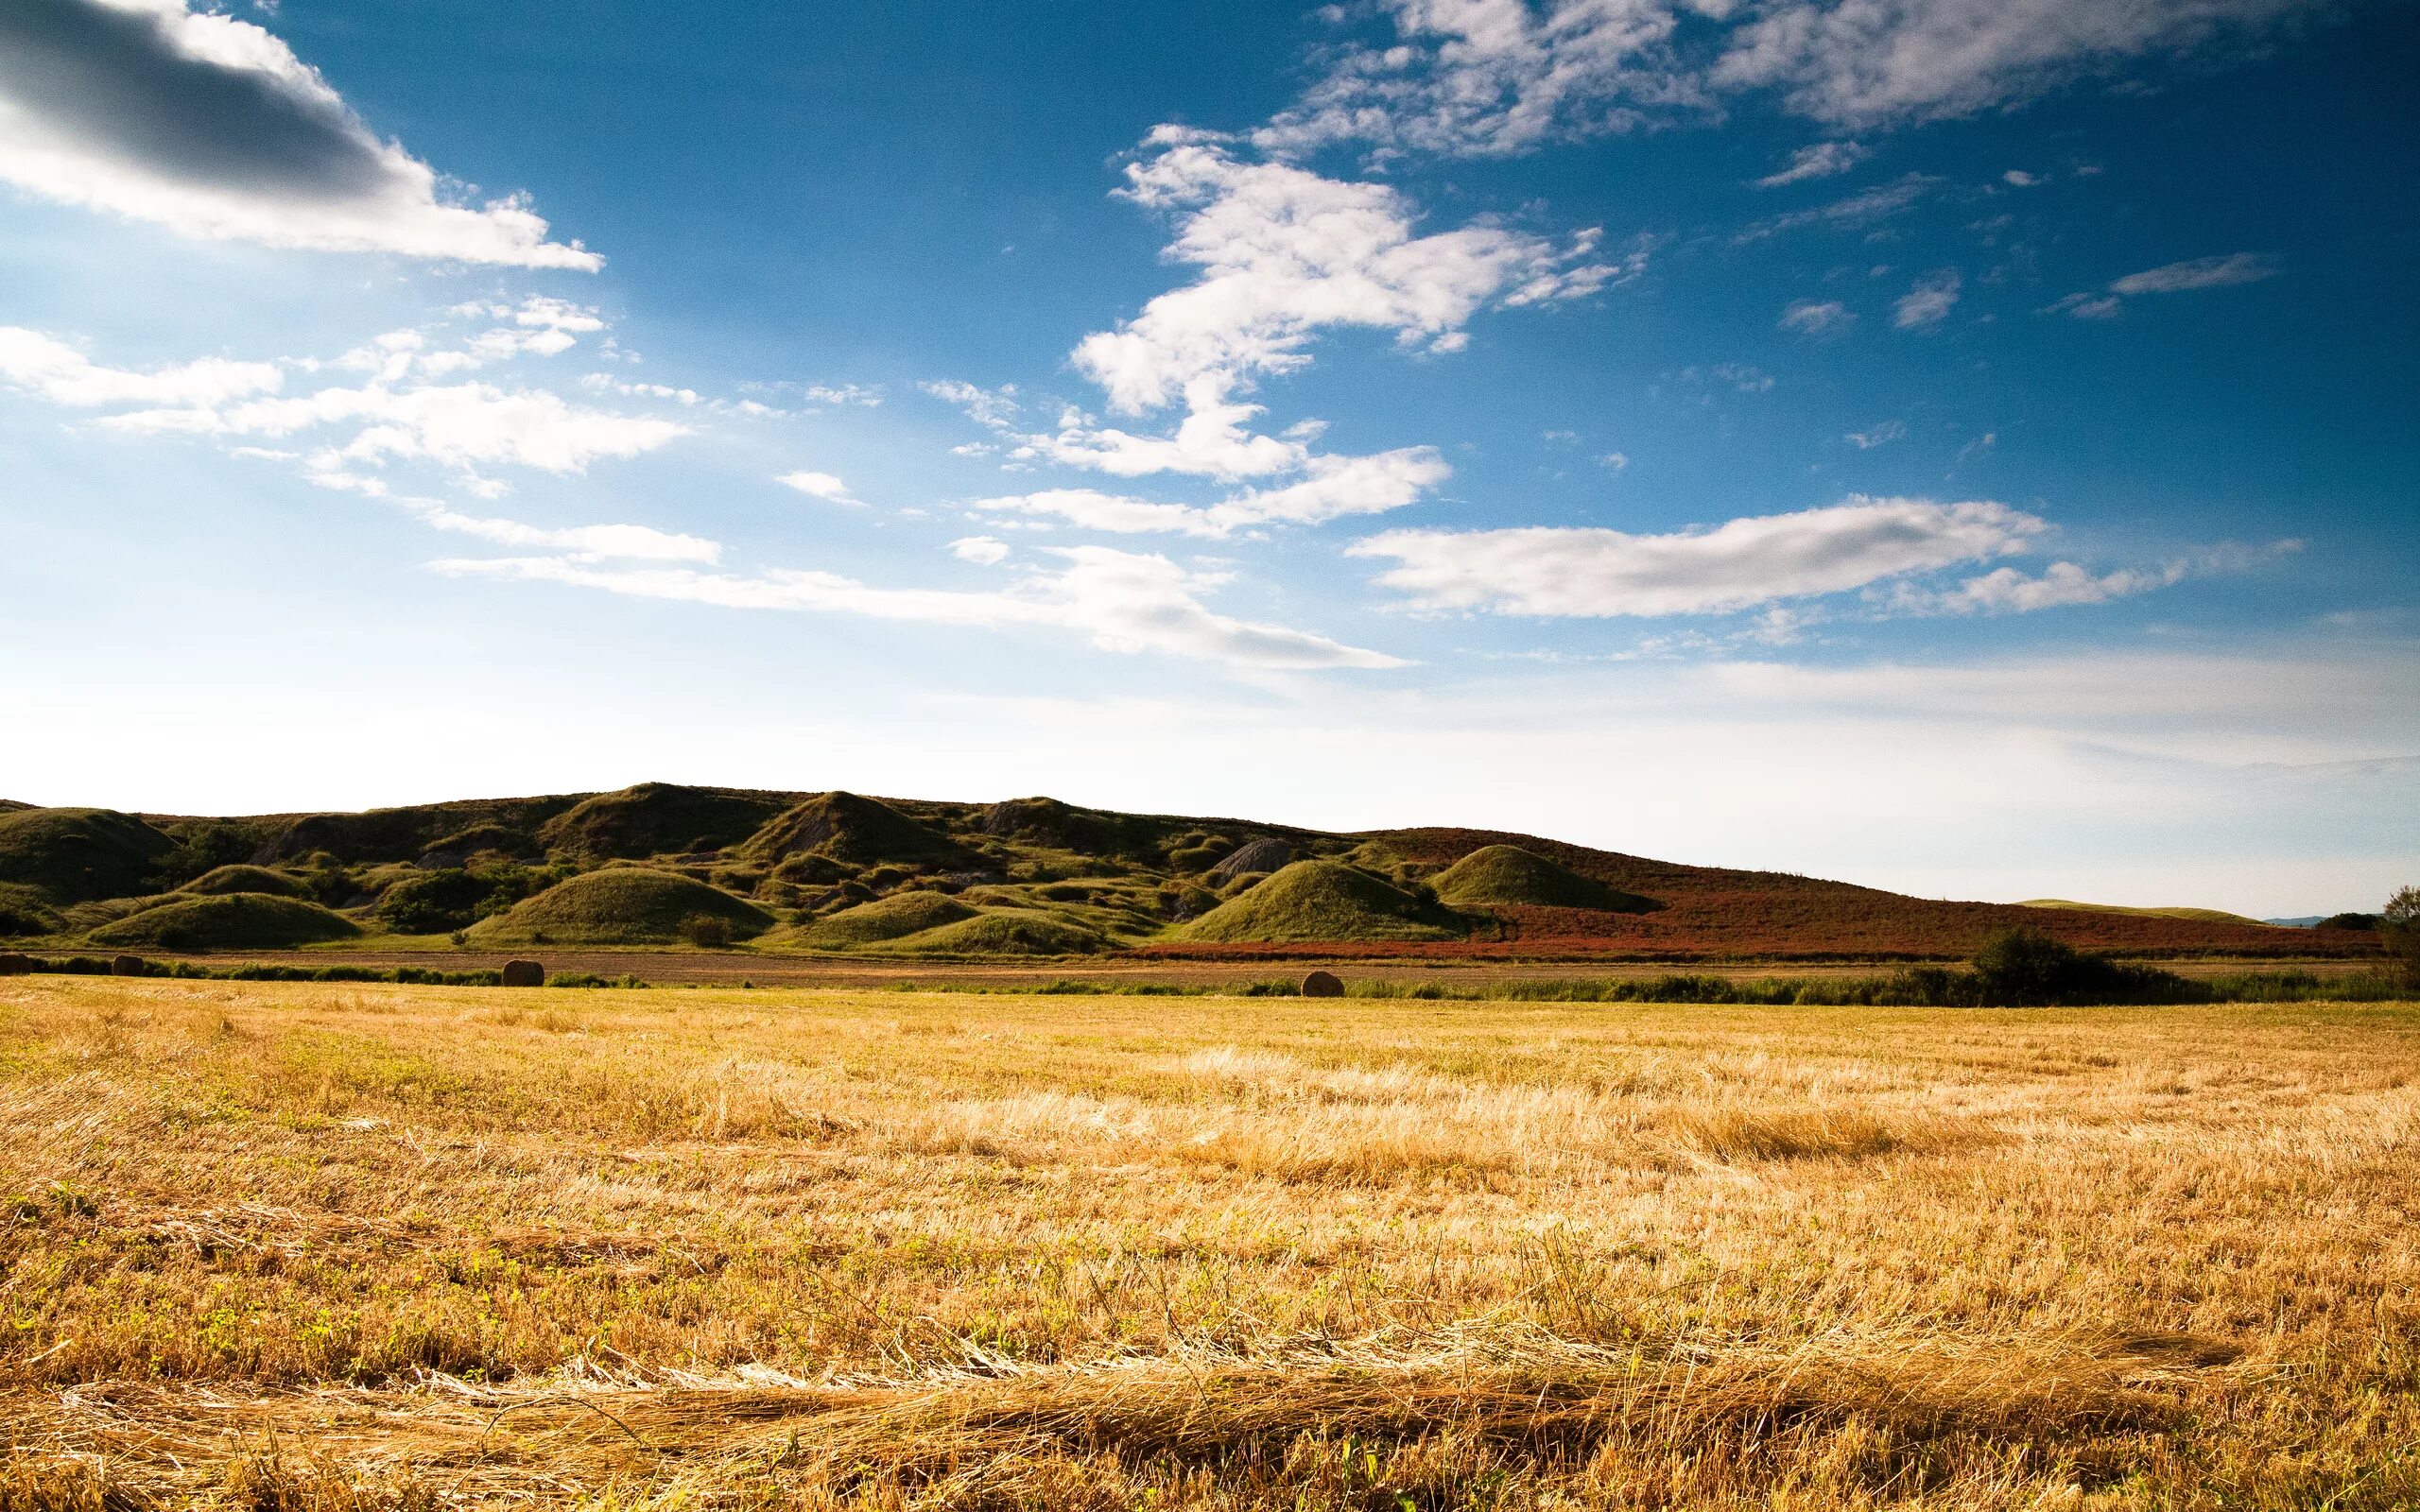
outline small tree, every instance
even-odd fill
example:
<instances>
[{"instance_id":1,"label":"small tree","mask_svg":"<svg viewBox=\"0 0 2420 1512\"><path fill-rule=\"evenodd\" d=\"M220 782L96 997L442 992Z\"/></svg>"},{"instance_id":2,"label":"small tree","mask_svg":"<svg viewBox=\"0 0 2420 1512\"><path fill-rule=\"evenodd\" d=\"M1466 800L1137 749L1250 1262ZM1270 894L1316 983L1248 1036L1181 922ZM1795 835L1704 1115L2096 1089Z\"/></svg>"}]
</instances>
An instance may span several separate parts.
<instances>
[{"instance_id":1,"label":"small tree","mask_svg":"<svg viewBox=\"0 0 2420 1512\"><path fill-rule=\"evenodd\" d=\"M690 945L704 949L717 949L727 947L731 941L731 928L729 920L719 917L701 913L690 916L681 924L681 933Z\"/></svg>"},{"instance_id":2,"label":"small tree","mask_svg":"<svg viewBox=\"0 0 2420 1512\"><path fill-rule=\"evenodd\" d=\"M2377 925L2383 946L2408 984L2420 985L2420 886L2408 885L2398 890L2380 911Z\"/></svg>"}]
</instances>

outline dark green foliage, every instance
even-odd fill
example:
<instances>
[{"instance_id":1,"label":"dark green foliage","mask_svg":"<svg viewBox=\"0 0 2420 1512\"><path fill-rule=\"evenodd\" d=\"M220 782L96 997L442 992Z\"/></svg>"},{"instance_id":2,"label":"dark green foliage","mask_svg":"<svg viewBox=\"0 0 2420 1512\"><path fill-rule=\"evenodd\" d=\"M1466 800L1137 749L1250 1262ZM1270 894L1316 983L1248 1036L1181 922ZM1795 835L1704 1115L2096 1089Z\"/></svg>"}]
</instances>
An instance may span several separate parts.
<instances>
[{"instance_id":1,"label":"dark green foliage","mask_svg":"<svg viewBox=\"0 0 2420 1512\"><path fill-rule=\"evenodd\" d=\"M1584 909L1619 913L1645 913L1659 906L1652 900L1609 886L1526 850L1499 843L1476 850L1429 881L1439 901L1461 909L1527 906Z\"/></svg>"},{"instance_id":2,"label":"dark green foliage","mask_svg":"<svg viewBox=\"0 0 2420 1512\"><path fill-rule=\"evenodd\" d=\"M2379 915L2346 911L2319 919L2313 927L2321 929L2331 929L2363 931L2376 931L2379 922Z\"/></svg>"},{"instance_id":3,"label":"dark green foliage","mask_svg":"<svg viewBox=\"0 0 2420 1512\"><path fill-rule=\"evenodd\" d=\"M0 815L0 881L37 888L54 904L149 893L163 863L177 849L173 839L134 816L103 809L26 809Z\"/></svg>"},{"instance_id":4,"label":"dark green foliage","mask_svg":"<svg viewBox=\"0 0 2420 1512\"><path fill-rule=\"evenodd\" d=\"M1313 860L1294 863L1183 928L1184 936L1194 940L1230 942L1421 940L1457 938L1467 933L1463 921L1435 902L1395 886L1392 883L1340 862Z\"/></svg>"},{"instance_id":5,"label":"dark green foliage","mask_svg":"<svg viewBox=\"0 0 2420 1512\"><path fill-rule=\"evenodd\" d=\"M49 905L46 896L41 889L20 883L0 883L0 938L33 936L54 933L61 927L60 918Z\"/></svg>"},{"instance_id":6,"label":"dark green foliage","mask_svg":"<svg viewBox=\"0 0 2420 1512\"><path fill-rule=\"evenodd\" d=\"M487 919L468 931L473 943L485 946L528 943L611 944L666 944L683 942L684 925L696 915L726 919L734 937L745 938L762 932L774 922L772 917L748 902L675 873L636 867L616 867L577 875L524 901L506 913Z\"/></svg>"},{"instance_id":7,"label":"dark green foliage","mask_svg":"<svg viewBox=\"0 0 2420 1512\"><path fill-rule=\"evenodd\" d=\"M1198 873L1208 869L1227 853L1227 848L1214 845L1199 845L1180 848L1168 851L1167 866L1172 872L1183 874Z\"/></svg>"},{"instance_id":8,"label":"dark green foliage","mask_svg":"<svg viewBox=\"0 0 2420 1512\"><path fill-rule=\"evenodd\" d=\"M2377 925L2381 943L2407 984L2420 986L2420 887L2406 886L2399 889L2381 909Z\"/></svg>"},{"instance_id":9,"label":"dark green foliage","mask_svg":"<svg viewBox=\"0 0 2420 1512\"><path fill-rule=\"evenodd\" d=\"M506 909L558 879L562 874L507 864L475 868L446 868L411 874L390 885L380 897L376 912L385 927L398 934L420 935L454 932Z\"/></svg>"},{"instance_id":10,"label":"dark green foliage","mask_svg":"<svg viewBox=\"0 0 2420 1512\"><path fill-rule=\"evenodd\" d=\"M702 949L726 949L733 941L731 920L718 915L700 913L689 916L680 925L681 937L689 945Z\"/></svg>"},{"instance_id":11,"label":"dark green foliage","mask_svg":"<svg viewBox=\"0 0 2420 1512\"><path fill-rule=\"evenodd\" d=\"M538 839L550 850L595 859L643 859L665 854L719 850L738 845L781 810L785 800L778 795L644 782L625 790L586 798L547 822L538 832Z\"/></svg>"},{"instance_id":12,"label":"dark green foliage","mask_svg":"<svg viewBox=\"0 0 2420 1512\"><path fill-rule=\"evenodd\" d=\"M159 860L153 879L162 888L191 890L191 881L248 862L262 846L261 826L243 820L189 820L157 826L174 840L176 848ZM250 889L218 888L215 890L278 890L272 887Z\"/></svg>"},{"instance_id":13,"label":"dark green foliage","mask_svg":"<svg viewBox=\"0 0 2420 1512\"><path fill-rule=\"evenodd\" d=\"M742 850L752 859L774 863L804 852L816 852L856 868L888 863L936 865L963 861L964 853L955 841L877 800L843 791L817 795L780 813L748 839Z\"/></svg>"},{"instance_id":14,"label":"dark green foliage","mask_svg":"<svg viewBox=\"0 0 2420 1512\"><path fill-rule=\"evenodd\" d=\"M193 897L147 909L89 932L86 938L99 945L191 950L225 948L284 948L350 937L360 932L352 920L312 902L289 897L251 892Z\"/></svg>"},{"instance_id":15,"label":"dark green foliage","mask_svg":"<svg viewBox=\"0 0 2420 1512\"><path fill-rule=\"evenodd\" d=\"M245 892L301 898L311 896L311 891L305 885L289 876L264 868L248 865L226 865L215 868L187 882L178 890L191 894L213 895Z\"/></svg>"},{"instance_id":16,"label":"dark green foliage","mask_svg":"<svg viewBox=\"0 0 2420 1512\"><path fill-rule=\"evenodd\" d=\"M2100 1005L2174 1001L2180 977L2155 968L2114 962L2103 956L2084 953L2040 933L2026 929L2010 929L1992 936L1973 957L1971 969L1983 1003L1993 1005Z\"/></svg>"},{"instance_id":17,"label":"dark green foliage","mask_svg":"<svg viewBox=\"0 0 2420 1512\"><path fill-rule=\"evenodd\" d=\"M411 860L471 830L485 826L527 834L581 800L578 796L558 795L518 799L467 800L350 813L313 814L280 821L248 821L255 826L282 822L283 827L269 833L252 859L266 861L299 858L324 851L343 862L356 864L387 860Z\"/></svg>"}]
</instances>

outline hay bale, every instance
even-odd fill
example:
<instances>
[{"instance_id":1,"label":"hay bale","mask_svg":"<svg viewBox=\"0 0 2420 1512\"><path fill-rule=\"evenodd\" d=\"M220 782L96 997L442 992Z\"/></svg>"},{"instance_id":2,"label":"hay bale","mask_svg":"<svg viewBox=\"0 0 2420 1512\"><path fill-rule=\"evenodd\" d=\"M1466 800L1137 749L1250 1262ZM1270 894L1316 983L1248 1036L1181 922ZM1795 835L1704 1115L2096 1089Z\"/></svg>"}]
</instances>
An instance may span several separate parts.
<instances>
[{"instance_id":1,"label":"hay bale","mask_svg":"<svg viewBox=\"0 0 2420 1512\"><path fill-rule=\"evenodd\" d=\"M513 959L506 962L501 970L502 986L519 988L544 986L545 970L540 962L523 959Z\"/></svg>"},{"instance_id":2,"label":"hay bale","mask_svg":"<svg viewBox=\"0 0 2420 1512\"><path fill-rule=\"evenodd\" d=\"M1305 977L1301 986L1301 995L1305 998L1337 998L1344 995L1344 986L1339 977L1325 971L1313 971Z\"/></svg>"},{"instance_id":3,"label":"hay bale","mask_svg":"<svg viewBox=\"0 0 2420 1512\"><path fill-rule=\"evenodd\" d=\"M31 973L34 970L34 961L30 956L16 953L0 953L0 976Z\"/></svg>"},{"instance_id":4,"label":"hay bale","mask_svg":"<svg viewBox=\"0 0 2420 1512\"><path fill-rule=\"evenodd\" d=\"M124 977L147 975L147 964L142 957L129 954L121 954L112 958L111 965L111 975Z\"/></svg>"}]
</instances>

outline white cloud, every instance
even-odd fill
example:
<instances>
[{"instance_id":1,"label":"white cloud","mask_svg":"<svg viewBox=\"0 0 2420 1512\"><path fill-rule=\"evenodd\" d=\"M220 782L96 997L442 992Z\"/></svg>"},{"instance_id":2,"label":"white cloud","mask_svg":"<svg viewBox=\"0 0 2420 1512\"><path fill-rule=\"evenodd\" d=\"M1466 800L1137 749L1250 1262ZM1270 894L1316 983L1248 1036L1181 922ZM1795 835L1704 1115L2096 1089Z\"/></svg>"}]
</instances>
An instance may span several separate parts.
<instances>
[{"instance_id":1,"label":"white cloud","mask_svg":"<svg viewBox=\"0 0 2420 1512\"><path fill-rule=\"evenodd\" d=\"M1923 329L1937 324L1948 315L1958 301L1962 282L1961 274L1955 268L1940 270L1920 279L1895 302L1893 323L1900 330Z\"/></svg>"},{"instance_id":2,"label":"white cloud","mask_svg":"<svg viewBox=\"0 0 2420 1512\"><path fill-rule=\"evenodd\" d=\"M856 506L862 502L853 496L843 479L827 472L801 470L779 475L775 481L804 494L832 503Z\"/></svg>"},{"instance_id":3,"label":"white cloud","mask_svg":"<svg viewBox=\"0 0 2420 1512\"><path fill-rule=\"evenodd\" d=\"M2177 262L2116 279L2108 284L2106 294L2072 293L2044 307L2044 313L2066 313L2080 318L2110 318L2121 312L2125 297L2195 291L2245 284L2276 276L2280 269L2275 260L2254 253L2236 253Z\"/></svg>"},{"instance_id":4,"label":"white cloud","mask_svg":"<svg viewBox=\"0 0 2420 1512\"><path fill-rule=\"evenodd\" d=\"M2108 285L2110 292L2121 296L2190 291L2249 284L2274 276L2279 269L2273 261L2249 252L2183 261L2118 278Z\"/></svg>"},{"instance_id":5,"label":"white cloud","mask_svg":"<svg viewBox=\"0 0 2420 1512\"><path fill-rule=\"evenodd\" d=\"M1841 301L1819 301L1801 300L1789 304L1777 323L1780 328L1793 330L1808 335L1820 335L1843 332L1854 326L1858 317Z\"/></svg>"},{"instance_id":6,"label":"white cloud","mask_svg":"<svg viewBox=\"0 0 2420 1512\"><path fill-rule=\"evenodd\" d=\"M281 438L333 426L354 428L353 437L333 449L346 460L376 464L389 458L425 460L466 471L482 464L512 464L558 474L581 473L593 460L634 457L691 433L681 421L616 414L575 405L544 389L507 390L483 383L394 388L376 383L357 387L329 387L302 397L252 400L221 405L144 410L101 418L96 425L130 433Z\"/></svg>"},{"instance_id":7,"label":"white cloud","mask_svg":"<svg viewBox=\"0 0 2420 1512\"><path fill-rule=\"evenodd\" d=\"M878 407L882 401L880 387L848 384L844 385L810 385L801 390L803 397L812 403L836 405L847 405L864 407Z\"/></svg>"},{"instance_id":8,"label":"white cloud","mask_svg":"<svg viewBox=\"0 0 2420 1512\"><path fill-rule=\"evenodd\" d=\"M131 404L171 405L210 404L280 389L284 372L276 364L208 358L140 373L95 365L81 351L58 339L24 327L0 326L0 379L59 405L82 408Z\"/></svg>"},{"instance_id":9,"label":"white cloud","mask_svg":"<svg viewBox=\"0 0 2420 1512\"><path fill-rule=\"evenodd\" d=\"M565 553L569 561L589 562L614 559L713 564L720 558L721 544L711 540L631 524L597 524L555 528L536 526L507 519L466 515L439 500L395 493L383 478L346 471L335 457L320 456L306 463L305 480L322 488L357 494L394 505L435 529L471 536L498 545ZM291 460L290 454L262 454L274 460ZM238 447L236 455L258 450Z\"/></svg>"},{"instance_id":10,"label":"white cloud","mask_svg":"<svg viewBox=\"0 0 2420 1512\"><path fill-rule=\"evenodd\" d=\"M1902 421L1895 420L1886 420L1863 431L1847 433L1844 438L1860 450L1867 450L1904 438L1907 429Z\"/></svg>"},{"instance_id":11,"label":"white cloud","mask_svg":"<svg viewBox=\"0 0 2420 1512\"><path fill-rule=\"evenodd\" d=\"M1696 84L1660 60L1676 24L1672 7L1653 0L1556 0L1541 14L1524 0L1386 0L1398 36L1394 45L1345 48L1325 78L1252 136L1255 146L1279 154L1298 154L1341 141L1370 141L1382 158L1410 151L1466 156L1508 155L1551 141L1624 130L1641 119L1641 109L1700 104Z\"/></svg>"},{"instance_id":12,"label":"white cloud","mask_svg":"<svg viewBox=\"0 0 2420 1512\"><path fill-rule=\"evenodd\" d=\"M1292 370L1309 361L1305 350L1321 327L1342 325L1391 330L1403 346L1452 351L1464 324L1483 307L1545 302L1585 296L1640 266L1643 252L1618 265L1590 261L1598 237L1585 232L1561 249L1543 238L1483 223L1421 237L1412 234L1412 208L1398 191L1382 183L1337 181L1287 164L1242 163L1222 148L1162 129L1154 154L1128 166L1126 196L1146 206L1179 212L1178 232L1166 255L1203 269L1194 284L1157 297L1119 330L1088 335L1072 353L1076 367L1103 387L1115 408L1139 414L1184 398L1220 397L1262 375Z\"/></svg>"},{"instance_id":13,"label":"white cloud","mask_svg":"<svg viewBox=\"0 0 2420 1512\"><path fill-rule=\"evenodd\" d=\"M410 256L538 267L595 269L602 260L577 244L549 241L547 224L516 197L473 208L441 201L437 173L394 143L380 140L324 80L276 36L250 22L189 8L185 0L16 0L0 8L0 178L32 194L160 224L180 235L330 250L395 252Z\"/></svg>"},{"instance_id":14,"label":"white cloud","mask_svg":"<svg viewBox=\"0 0 2420 1512\"><path fill-rule=\"evenodd\" d=\"M1005 385L996 389L986 389L957 379L924 382L918 386L928 394L959 406L978 423L993 429L1003 429L1012 424L1019 409L1015 385Z\"/></svg>"},{"instance_id":15,"label":"white cloud","mask_svg":"<svg viewBox=\"0 0 2420 1512\"><path fill-rule=\"evenodd\" d=\"M1222 376L1196 375L1184 387L1188 414L1169 437L1150 437L1095 424L1091 417L1072 409L1062 415L1059 431L1025 436L1011 455L1020 459L1037 457L1125 477L1170 472L1229 480L1299 470L1310 455L1302 442L1251 433L1243 423L1263 412L1260 406L1228 399Z\"/></svg>"},{"instance_id":16,"label":"white cloud","mask_svg":"<svg viewBox=\"0 0 2420 1512\"><path fill-rule=\"evenodd\" d=\"M2055 561L2034 576L2005 566L1937 592L1904 583L1876 599L1892 612L1927 615L2028 612L2048 609L2100 604L2178 584L2190 576L2244 570L2303 549L2300 540L2281 540L2256 549L2230 542L2182 557L2152 569L2123 569L2098 576L2073 561Z\"/></svg>"},{"instance_id":17,"label":"white cloud","mask_svg":"<svg viewBox=\"0 0 2420 1512\"><path fill-rule=\"evenodd\" d=\"M1832 141L1815 144L1797 149L1787 167L1756 180L1758 187L1772 188L1808 180L1833 176L1849 171L1871 155L1870 149L1853 141Z\"/></svg>"},{"instance_id":18,"label":"white cloud","mask_svg":"<svg viewBox=\"0 0 2420 1512\"><path fill-rule=\"evenodd\" d=\"M972 536L949 541L948 549L957 558L983 565L994 565L1005 559L1011 553L1011 549L1006 543L989 536Z\"/></svg>"},{"instance_id":19,"label":"white cloud","mask_svg":"<svg viewBox=\"0 0 2420 1512\"><path fill-rule=\"evenodd\" d=\"M1469 532L1395 531L1370 538L1349 548L1351 555L1393 558L1398 564L1376 578L1421 608L1547 616L1655 616L1720 612L1855 589L1881 579L2021 552L2048 527L2042 519L1988 500L1955 503L1854 495L1842 505L1779 515L1735 519L1715 529L1643 537L1607 529L1537 527Z\"/></svg>"},{"instance_id":20,"label":"white cloud","mask_svg":"<svg viewBox=\"0 0 2420 1512\"><path fill-rule=\"evenodd\" d=\"M1154 502L1087 489L1054 489L971 501L971 507L983 511L1053 516L1088 528L1122 533L1169 532L1220 539L1240 528L1271 524L1312 524L1348 515L1384 512L1410 504L1449 475L1450 470L1432 447L1416 447L1365 456L1319 455L1305 459L1303 478L1279 487L1245 490L1207 507Z\"/></svg>"},{"instance_id":21,"label":"white cloud","mask_svg":"<svg viewBox=\"0 0 2420 1512\"><path fill-rule=\"evenodd\" d=\"M1096 545L1050 549L1066 565L1058 571L1033 574L1007 590L981 593L874 587L842 576L817 571L769 570L752 576L704 573L686 568L601 568L560 557L454 559L432 564L449 575L560 583L626 594L747 609L841 612L885 620L984 628L1036 627L1080 633L1100 649L1129 653L1150 651L1269 669L1385 668L1407 664L1398 659L1291 628L1219 615L1200 599L1226 580L1221 575L1188 572L1163 556L1128 553Z\"/></svg>"},{"instance_id":22,"label":"white cloud","mask_svg":"<svg viewBox=\"0 0 2420 1512\"><path fill-rule=\"evenodd\" d=\"M1611 471L1617 472L1626 469L1631 460L1623 452L1614 451L1602 455L1597 459L1599 465Z\"/></svg>"},{"instance_id":23,"label":"white cloud","mask_svg":"<svg viewBox=\"0 0 2420 1512\"><path fill-rule=\"evenodd\" d=\"M2019 102L2126 58L2189 48L2223 32L2246 30L2309 6L2309 0L1861 0L1837 5L1820 0L1777 0L1733 32L1708 80L1718 90L1780 88L1793 111L1841 127L1961 115Z\"/></svg>"},{"instance_id":24,"label":"white cloud","mask_svg":"<svg viewBox=\"0 0 2420 1512\"><path fill-rule=\"evenodd\" d=\"M1942 181L1938 177L1912 171L1893 181L1862 190L1824 205L1776 215L1753 224L1734 237L1735 243L1745 244L1808 226L1854 229L1907 212Z\"/></svg>"},{"instance_id":25,"label":"white cloud","mask_svg":"<svg viewBox=\"0 0 2420 1512\"><path fill-rule=\"evenodd\" d=\"M2031 187L2037 186L2047 181L2044 177L2023 170L2012 169L2003 173L2002 178L2004 182L2014 187Z\"/></svg>"}]
</instances>

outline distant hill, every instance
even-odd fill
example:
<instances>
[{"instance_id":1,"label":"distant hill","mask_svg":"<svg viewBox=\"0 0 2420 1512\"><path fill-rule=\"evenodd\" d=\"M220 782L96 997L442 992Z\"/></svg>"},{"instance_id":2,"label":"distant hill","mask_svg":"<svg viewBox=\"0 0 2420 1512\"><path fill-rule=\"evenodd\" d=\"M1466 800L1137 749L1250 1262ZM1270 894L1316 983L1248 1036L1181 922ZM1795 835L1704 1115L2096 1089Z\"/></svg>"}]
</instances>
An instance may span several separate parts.
<instances>
[{"instance_id":1,"label":"distant hill","mask_svg":"<svg viewBox=\"0 0 2420 1512\"><path fill-rule=\"evenodd\" d=\"M2186 906L2147 907L2091 903L2053 899L2038 899L2022 902L2018 906L2031 908L2075 910L2195 920L2205 922L2261 925L2271 922L2219 910Z\"/></svg>"},{"instance_id":2,"label":"distant hill","mask_svg":"<svg viewBox=\"0 0 2420 1512\"><path fill-rule=\"evenodd\" d=\"M2082 947L2144 956L2345 954L2376 949L2375 935L2346 928L2283 929L2212 910L2099 908L2048 899L2023 905L1931 901L1802 875L1689 866L1515 833L1443 827L1344 834L1227 817L1115 813L1037 797L985 803L646 783L614 792L466 800L372 811L216 817L0 806L0 934L56 948L147 939L164 948L262 948L268 940L326 941L324 948L448 949L448 934L475 946L635 945L940 958L1124 954L1220 958L1401 955L1447 958L1815 959L1961 958L1995 932L2022 924Z\"/></svg>"}]
</instances>

